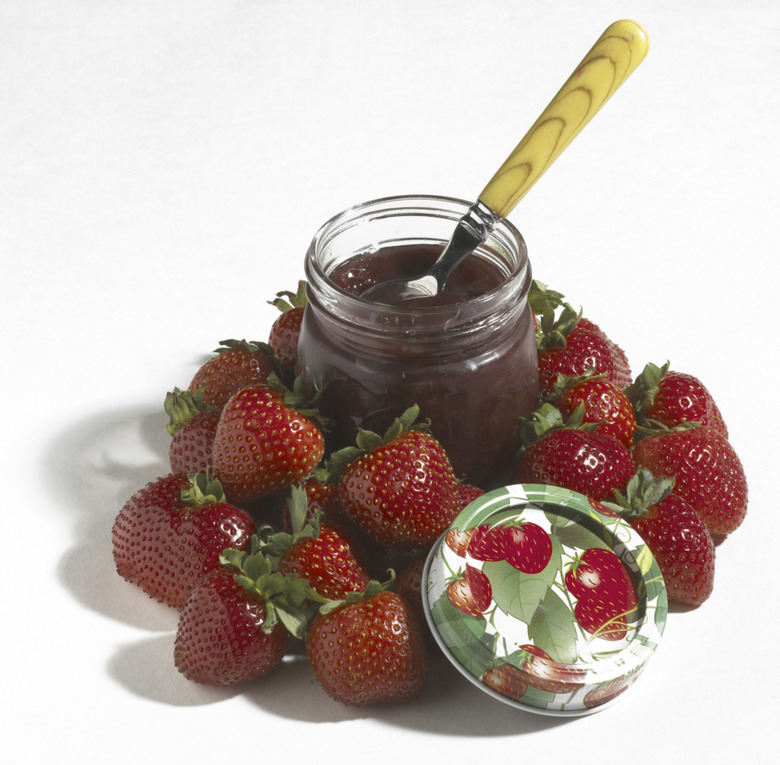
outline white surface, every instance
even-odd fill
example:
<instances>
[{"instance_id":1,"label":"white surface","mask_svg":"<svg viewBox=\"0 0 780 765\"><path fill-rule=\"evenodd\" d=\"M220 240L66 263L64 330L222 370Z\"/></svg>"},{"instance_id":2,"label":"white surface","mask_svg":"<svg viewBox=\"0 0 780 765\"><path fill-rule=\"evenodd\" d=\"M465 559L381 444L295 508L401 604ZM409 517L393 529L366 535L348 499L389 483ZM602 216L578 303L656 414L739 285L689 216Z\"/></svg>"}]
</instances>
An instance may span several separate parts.
<instances>
[{"instance_id":1,"label":"white surface","mask_svg":"<svg viewBox=\"0 0 780 765\"><path fill-rule=\"evenodd\" d=\"M703 762L767 762L780 706L778 692L775 532L773 390L762 385L779 372L773 303L777 294L778 215L780 6L775 0L614 2L434 1L128 0L5 0L0 3L0 228L4 410L3 695L11 701L2 746L25 761L214 762L231 742L240 757L279 755L292 743L317 750L324 762L394 763L416 749L437 761L680 762L682 745ZM418 703L355 711L330 702L302 662L293 663L251 687L217 691L187 683L171 664L176 617L116 577L110 555L110 527L121 505L138 487L165 471L164 393L187 383L202 358L224 337L265 338L276 311L264 302L302 277L302 256L316 227L345 206L383 195L423 192L473 198L602 30L624 16L642 21L652 38L648 59L511 216L527 237L536 275L580 305L626 349L636 372L649 359L699 375L721 405L748 474L751 494L747 521L719 548L715 594L700 610L672 613L663 645L632 693L605 713L566 722L522 713L498 704L446 669Z\"/></svg>"}]
</instances>

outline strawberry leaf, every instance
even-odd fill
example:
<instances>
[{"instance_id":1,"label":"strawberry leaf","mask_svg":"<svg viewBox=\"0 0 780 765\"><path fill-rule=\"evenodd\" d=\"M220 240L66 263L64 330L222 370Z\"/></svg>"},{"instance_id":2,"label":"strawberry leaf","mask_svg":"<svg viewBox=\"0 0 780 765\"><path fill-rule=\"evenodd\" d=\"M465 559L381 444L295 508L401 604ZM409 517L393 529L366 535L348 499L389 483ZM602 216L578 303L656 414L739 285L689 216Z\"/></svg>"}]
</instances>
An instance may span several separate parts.
<instances>
[{"instance_id":1,"label":"strawberry leaf","mask_svg":"<svg viewBox=\"0 0 780 765\"><path fill-rule=\"evenodd\" d=\"M545 651L555 660L566 663L574 663L578 658L576 649L577 633L574 615L569 606L558 595L552 587L546 593L533 615L528 626L528 633L532 643Z\"/></svg>"}]
</instances>

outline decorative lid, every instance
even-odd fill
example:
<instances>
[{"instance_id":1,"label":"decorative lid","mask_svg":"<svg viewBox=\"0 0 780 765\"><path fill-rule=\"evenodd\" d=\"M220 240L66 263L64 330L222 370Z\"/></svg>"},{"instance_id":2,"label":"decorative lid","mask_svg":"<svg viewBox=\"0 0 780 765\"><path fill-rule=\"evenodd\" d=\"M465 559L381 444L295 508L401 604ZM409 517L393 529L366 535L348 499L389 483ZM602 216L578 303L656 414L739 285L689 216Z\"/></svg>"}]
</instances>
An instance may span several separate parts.
<instances>
[{"instance_id":1,"label":"decorative lid","mask_svg":"<svg viewBox=\"0 0 780 765\"><path fill-rule=\"evenodd\" d=\"M481 496L467 506L429 552L424 574L423 600L429 625L443 652L470 681L499 700L530 711L554 715L582 715L602 709L625 691L639 676L661 640L667 613L667 597L662 574L648 547L632 527L606 507L578 493L555 487L529 484L504 487Z\"/></svg>"}]
</instances>

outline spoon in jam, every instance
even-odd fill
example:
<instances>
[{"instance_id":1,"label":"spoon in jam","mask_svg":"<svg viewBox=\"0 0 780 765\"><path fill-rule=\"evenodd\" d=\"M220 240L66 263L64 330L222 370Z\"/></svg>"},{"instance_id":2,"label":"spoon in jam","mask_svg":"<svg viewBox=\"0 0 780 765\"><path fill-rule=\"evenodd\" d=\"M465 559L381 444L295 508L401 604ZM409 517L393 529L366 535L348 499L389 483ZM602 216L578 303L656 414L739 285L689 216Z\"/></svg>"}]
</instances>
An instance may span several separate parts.
<instances>
[{"instance_id":1,"label":"spoon in jam","mask_svg":"<svg viewBox=\"0 0 780 765\"><path fill-rule=\"evenodd\" d=\"M433 297L441 291L448 277L464 258L486 241L499 220L506 217L563 151L645 58L649 45L647 33L641 25L631 20L620 20L610 25L599 38L568 79L484 188L477 200L460 220L442 253L428 270L413 279L398 279L377 283L361 293L361 297L384 303L395 303L412 297Z\"/></svg>"}]
</instances>

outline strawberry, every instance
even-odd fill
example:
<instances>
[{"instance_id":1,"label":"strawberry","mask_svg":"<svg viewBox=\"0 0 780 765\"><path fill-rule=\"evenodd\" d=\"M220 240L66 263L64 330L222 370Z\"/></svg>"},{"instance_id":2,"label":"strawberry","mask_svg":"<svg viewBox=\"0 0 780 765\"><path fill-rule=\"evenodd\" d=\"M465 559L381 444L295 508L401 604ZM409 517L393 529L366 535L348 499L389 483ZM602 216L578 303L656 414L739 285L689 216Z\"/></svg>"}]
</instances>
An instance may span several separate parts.
<instances>
[{"instance_id":1,"label":"strawberry","mask_svg":"<svg viewBox=\"0 0 780 765\"><path fill-rule=\"evenodd\" d=\"M647 364L642 372L627 390L635 409L643 422L658 423L670 429L689 423L697 423L710 426L728 439L728 430L715 400L701 381L693 375L670 371L668 362L660 367L651 363Z\"/></svg>"},{"instance_id":2,"label":"strawberry","mask_svg":"<svg viewBox=\"0 0 780 765\"><path fill-rule=\"evenodd\" d=\"M203 473L212 468L212 452L215 433L221 410L206 405L203 401L203 388L194 394L174 388L166 397L164 404L165 411L169 417L167 429L172 438L169 450L169 459L172 473L189 473L198 472Z\"/></svg>"},{"instance_id":3,"label":"strawberry","mask_svg":"<svg viewBox=\"0 0 780 765\"><path fill-rule=\"evenodd\" d=\"M340 475L339 490L345 510L369 535L384 545L401 549L430 547L447 528L459 511L458 483L446 454L437 440L414 424L418 407L412 407L391 425L384 437L362 430L357 434L357 447L349 447L333 454L328 466L331 473ZM337 466L346 463L343 469Z\"/></svg>"},{"instance_id":4,"label":"strawberry","mask_svg":"<svg viewBox=\"0 0 780 765\"><path fill-rule=\"evenodd\" d=\"M358 706L378 703L403 702L416 698L422 691L427 674L427 661L421 629L411 608L400 595L386 590L373 580L362 596L353 595L342 601L336 601L324 606L311 623L306 640L307 654L315 677L328 695L344 704Z\"/></svg>"},{"instance_id":5,"label":"strawberry","mask_svg":"<svg viewBox=\"0 0 780 765\"><path fill-rule=\"evenodd\" d=\"M587 692L583 700L584 707L588 709L603 705L611 701L627 690L640 675L636 672L626 677L620 677L598 685Z\"/></svg>"},{"instance_id":6,"label":"strawberry","mask_svg":"<svg viewBox=\"0 0 780 765\"><path fill-rule=\"evenodd\" d=\"M536 574L545 569L551 559L553 550L552 543L549 533L539 525L531 522L525 522L518 525L512 525L505 527L506 541L506 561L512 566L523 573Z\"/></svg>"},{"instance_id":7,"label":"strawberry","mask_svg":"<svg viewBox=\"0 0 780 765\"><path fill-rule=\"evenodd\" d=\"M448 599L457 609L468 615L481 618L492 602L492 588L489 578L479 569L467 564L464 574L450 582L447 589Z\"/></svg>"},{"instance_id":8,"label":"strawberry","mask_svg":"<svg viewBox=\"0 0 780 765\"><path fill-rule=\"evenodd\" d=\"M504 526L497 526L479 525L470 530L469 537L466 541L466 548L470 556L476 560L494 562L506 560L508 552L508 529Z\"/></svg>"},{"instance_id":9,"label":"strawberry","mask_svg":"<svg viewBox=\"0 0 780 765\"><path fill-rule=\"evenodd\" d=\"M193 395L202 389L202 399L205 404L217 408L223 407L231 396L243 388L259 385L266 382L269 376L275 369L273 351L267 344L242 340L223 340L214 352L216 355L211 358L196 371L188 389Z\"/></svg>"},{"instance_id":10,"label":"strawberry","mask_svg":"<svg viewBox=\"0 0 780 765\"><path fill-rule=\"evenodd\" d=\"M420 625L424 624L426 620L422 601L423 579L423 571L427 558L426 553L415 557L404 568L397 578L397 591L414 611Z\"/></svg>"},{"instance_id":11,"label":"strawberry","mask_svg":"<svg viewBox=\"0 0 780 765\"><path fill-rule=\"evenodd\" d=\"M617 493L615 503L608 503L633 526L645 541L661 569L670 599L685 604L698 606L708 598L713 591L715 563L715 550L712 538L699 514L684 500L673 493L674 479L656 479L647 468L640 468L628 483L625 494Z\"/></svg>"},{"instance_id":12,"label":"strawberry","mask_svg":"<svg viewBox=\"0 0 780 765\"><path fill-rule=\"evenodd\" d=\"M278 572L283 575L295 575L306 580L314 590L325 598L335 600L345 598L349 592L363 592L371 580L360 560L360 553L356 552L354 540L349 538L343 530L320 522L320 512L316 511L311 519L307 519L307 491L300 487L293 487L288 502L292 533L283 532L271 535L259 549L267 555L278 558Z\"/></svg>"},{"instance_id":13,"label":"strawberry","mask_svg":"<svg viewBox=\"0 0 780 765\"><path fill-rule=\"evenodd\" d=\"M575 417L581 422L596 424L595 430L611 436L630 449L634 443L634 436L637 426L634 409L628 397L619 386L608 380L602 375L588 374L580 377L570 378L564 375L560 376L554 388L554 402L565 420Z\"/></svg>"},{"instance_id":14,"label":"strawberry","mask_svg":"<svg viewBox=\"0 0 780 765\"><path fill-rule=\"evenodd\" d=\"M296 293L286 291L278 292L275 300L269 302L282 312L272 325L269 337L269 343L281 365L289 369L295 369L297 362L297 349L303 315L307 301L305 281L300 281Z\"/></svg>"},{"instance_id":15,"label":"strawberry","mask_svg":"<svg viewBox=\"0 0 780 765\"><path fill-rule=\"evenodd\" d=\"M513 700L518 700L523 697L527 689L527 682L521 670L510 663L502 663L485 671L481 677L481 682L486 686L500 695Z\"/></svg>"},{"instance_id":16,"label":"strawberry","mask_svg":"<svg viewBox=\"0 0 780 765\"><path fill-rule=\"evenodd\" d=\"M577 666L556 661L551 658L543 649L531 644L523 644L520 648L525 658L521 671L521 675L527 684L544 691L552 693L570 694L584 686L585 670Z\"/></svg>"},{"instance_id":17,"label":"strawberry","mask_svg":"<svg viewBox=\"0 0 780 765\"><path fill-rule=\"evenodd\" d=\"M220 558L222 564L200 580L188 597L181 611L174 648L175 666L190 680L216 686L232 685L259 677L280 663L287 650L290 634L302 639L307 624L314 616L316 605L325 601L305 581L293 576L284 576L274 570L271 561L253 548L248 552L228 548Z\"/></svg>"},{"instance_id":18,"label":"strawberry","mask_svg":"<svg viewBox=\"0 0 780 765\"><path fill-rule=\"evenodd\" d=\"M465 557L472 537L475 529L463 531L457 529L453 527L447 530L445 537L445 544L460 557Z\"/></svg>"},{"instance_id":19,"label":"strawberry","mask_svg":"<svg viewBox=\"0 0 780 765\"><path fill-rule=\"evenodd\" d=\"M700 515L711 534L730 534L744 521L747 509L748 488L742 464L728 440L712 426L701 426L690 429L665 431L643 439L636 445L633 455L637 466L646 468L657 478L675 478L674 493L689 504Z\"/></svg>"},{"instance_id":20,"label":"strawberry","mask_svg":"<svg viewBox=\"0 0 780 765\"><path fill-rule=\"evenodd\" d=\"M514 476L517 481L523 483L538 483L557 486L579 492L597 501L612 496L612 492L625 484L633 473L633 464L630 452L622 443L602 433L565 428L550 429L541 439L533 443L522 452Z\"/></svg>"},{"instance_id":21,"label":"strawberry","mask_svg":"<svg viewBox=\"0 0 780 765\"><path fill-rule=\"evenodd\" d=\"M480 487L465 483L458 484L458 488L457 490L459 506L463 509L473 501L483 495L486 492Z\"/></svg>"},{"instance_id":22,"label":"strawberry","mask_svg":"<svg viewBox=\"0 0 780 765\"><path fill-rule=\"evenodd\" d=\"M538 369L541 396L550 397L560 373L571 377L584 374L592 368L619 388L629 385L632 381L630 367L625 352L594 323L584 318L565 302L560 316L556 319L553 310L555 306L544 309L538 334Z\"/></svg>"},{"instance_id":23,"label":"strawberry","mask_svg":"<svg viewBox=\"0 0 780 765\"><path fill-rule=\"evenodd\" d=\"M223 410L217 427L213 453L214 472L222 482L229 497L238 501L267 496L304 480L312 473L324 454L324 439L321 427L325 425L310 402L304 402L300 396L299 379L292 391L287 390L273 374L267 384L243 389L230 398Z\"/></svg>"},{"instance_id":24,"label":"strawberry","mask_svg":"<svg viewBox=\"0 0 780 765\"><path fill-rule=\"evenodd\" d=\"M138 585L150 596L175 608L180 608L200 578L219 565L219 556L225 548L247 548L256 527L248 513L226 502L220 484L208 475L198 474L192 475L172 474L154 480L133 495L123 507L115 520L112 531L113 553L117 571L123 578Z\"/></svg>"},{"instance_id":25,"label":"strawberry","mask_svg":"<svg viewBox=\"0 0 780 765\"><path fill-rule=\"evenodd\" d=\"M637 609L636 593L629 575L622 563L613 551L600 548L590 548L574 561L564 577L566 588L578 599L573 612L582 629L597 637L611 641L621 640L627 633L627 618Z\"/></svg>"}]
</instances>

